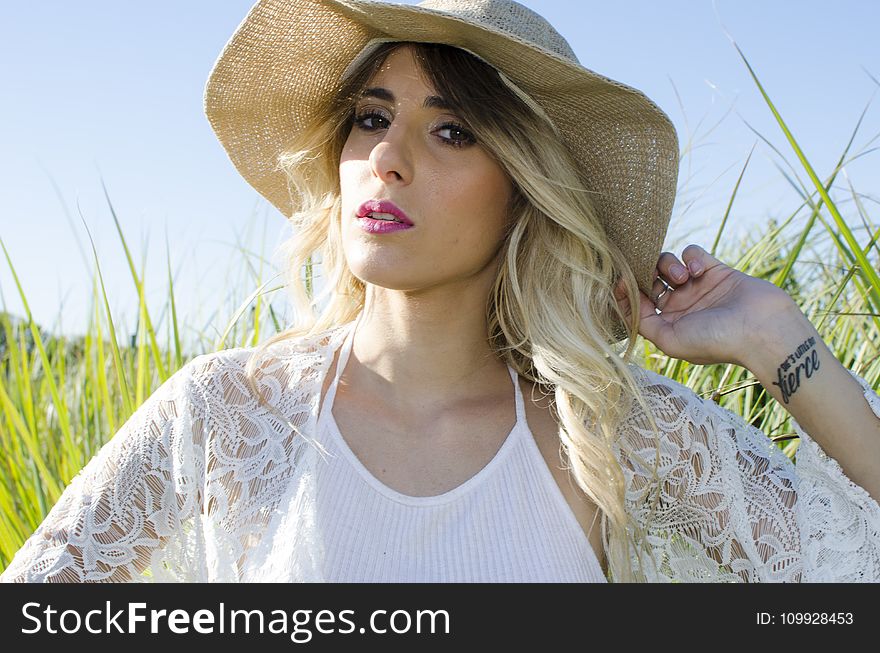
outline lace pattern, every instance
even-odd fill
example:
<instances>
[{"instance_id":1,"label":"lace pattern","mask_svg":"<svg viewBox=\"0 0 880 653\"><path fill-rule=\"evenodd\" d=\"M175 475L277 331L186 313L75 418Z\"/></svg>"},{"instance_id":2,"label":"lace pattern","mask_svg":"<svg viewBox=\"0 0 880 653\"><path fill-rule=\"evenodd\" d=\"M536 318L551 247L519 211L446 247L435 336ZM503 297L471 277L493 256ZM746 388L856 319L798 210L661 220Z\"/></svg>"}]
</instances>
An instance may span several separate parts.
<instances>
[{"instance_id":1,"label":"lace pattern","mask_svg":"<svg viewBox=\"0 0 880 653\"><path fill-rule=\"evenodd\" d=\"M644 579L653 582L780 582L857 581L876 582L880 576L880 505L862 488L848 479L834 460L793 420L800 441L795 465L764 433L713 401L700 398L688 388L662 375L631 366L633 373L640 377L662 437L656 483L651 484L651 466L656 456L652 432L646 420L632 415L623 426L622 439L633 451L638 461L618 450L618 457L627 479L627 503L638 524L648 530L653 559L649 564ZM863 378L850 371L863 388L865 397L876 416L880 419L880 399ZM652 516L650 508L654 500L658 507Z\"/></svg>"},{"instance_id":2,"label":"lace pattern","mask_svg":"<svg viewBox=\"0 0 880 653\"><path fill-rule=\"evenodd\" d=\"M322 455L308 442L315 430L323 379L350 324L314 336L275 344L257 368L257 383L263 397L288 419L281 420L252 398L243 373L252 349L231 349L194 358L156 390L68 486L57 503L0 577L3 582L321 581L321 539L315 525L314 475ZM796 424L801 440L795 465L761 432L734 414L662 375L630 366L644 389L661 432L657 483L650 479L655 456L654 437L643 417L632 414L622 425L621 439L629 453L616 449L627 483L627 508L647 530L652 558L645 567L644 581L662 582L880 581L880 507ZM875 415L880 419L880 397L854 372Z\"/></svg>"}]
</instances>

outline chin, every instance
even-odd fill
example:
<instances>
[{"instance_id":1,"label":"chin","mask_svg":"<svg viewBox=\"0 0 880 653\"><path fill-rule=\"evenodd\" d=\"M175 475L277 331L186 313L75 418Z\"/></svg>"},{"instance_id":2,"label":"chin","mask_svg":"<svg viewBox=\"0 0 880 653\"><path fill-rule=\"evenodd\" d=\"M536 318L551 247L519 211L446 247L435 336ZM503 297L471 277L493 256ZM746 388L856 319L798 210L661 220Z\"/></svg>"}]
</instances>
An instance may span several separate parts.
<instances>
[{"instance_id":1,"label":"chin","mask_svg":"<svg viewBox=\"0 0 880 653\"><path fill-rule=\"evenodd\" d=\"M352 275L364 283L395 290L409 290L418 285L415 279L421 275L418 270L413 270L404 256L396 255L392 248L366 247L359 246L351 247L346 244L344 251L346 262Z\"/></svg>"},{"instance_id":2,"label":"chin","mask_svg":"<svg viewBox=\"0 0 880 653\"><path fill-rule=\"evenodd\" d=\"M408 291L417 289L421 284L415 283L412 275L407 274L399 269L391 269L386 265L382 266L354 266L350 267L352 274L363 283L392 290Z\"/></svg>"}]
</instances>

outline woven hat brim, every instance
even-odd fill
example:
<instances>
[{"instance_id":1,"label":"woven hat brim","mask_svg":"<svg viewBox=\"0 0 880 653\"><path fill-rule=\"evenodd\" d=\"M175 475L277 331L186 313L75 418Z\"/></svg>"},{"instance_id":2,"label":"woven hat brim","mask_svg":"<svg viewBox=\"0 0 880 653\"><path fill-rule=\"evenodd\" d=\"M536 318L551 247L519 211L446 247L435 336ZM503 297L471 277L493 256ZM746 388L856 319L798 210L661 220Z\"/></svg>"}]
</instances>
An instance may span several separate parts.
<instances>
[{"instance_id":1,"label":"woven hat brim","mask_svg":"<svg viewBox=\"0 0 880 653\"><path fill-rule=\"evenodd\" d=\"M678 140L670 119L642 92L610 79L508 33L488 28L424 7L357 0L261 0L251 10L223 49L210 75L205 90L205 111L214 131L240 174L287 217L296 210L284 175L276 168L278 156L313 120L323 101L337 90L342 75L354 57L373 39L445 43L471 51L496 67L537 102L553 120L580 167L608 237L621 249L631 266L641 290L650 296L654 269L671 217L678 172Z\"/></svg>"}]
</instances>

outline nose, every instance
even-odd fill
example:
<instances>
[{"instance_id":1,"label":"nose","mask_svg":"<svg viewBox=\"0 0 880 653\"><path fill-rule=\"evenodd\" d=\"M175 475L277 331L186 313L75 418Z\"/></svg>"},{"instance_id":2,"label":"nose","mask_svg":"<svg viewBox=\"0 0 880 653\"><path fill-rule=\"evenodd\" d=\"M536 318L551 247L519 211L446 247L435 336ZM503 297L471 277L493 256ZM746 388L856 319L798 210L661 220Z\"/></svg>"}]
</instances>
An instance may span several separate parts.
<instances>
[{"instance_id":1,"label":"nose","mask_svg":"<svg viewBox=\"0 0 880 653\"><path fill-rule=\"evenodd\" d=\"M385 133L385 137L373 147L368 158L373 174L385 183L408 183L412 180L413 170L412 160L413 156L409 141L410 137L406 132L405 126L398 120L393 123Z\"/></svg>"}]
</instances>

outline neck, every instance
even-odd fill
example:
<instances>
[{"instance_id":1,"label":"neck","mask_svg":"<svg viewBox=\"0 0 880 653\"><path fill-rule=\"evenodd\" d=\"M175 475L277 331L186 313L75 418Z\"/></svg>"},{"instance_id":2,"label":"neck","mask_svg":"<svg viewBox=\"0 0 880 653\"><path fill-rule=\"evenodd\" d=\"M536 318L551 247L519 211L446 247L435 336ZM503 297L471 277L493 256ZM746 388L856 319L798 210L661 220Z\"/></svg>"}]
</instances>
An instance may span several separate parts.
<instances>
[{"instance_id":1,"label":"neck","mask_svg":"<svg viewBox=\"0 0 880 653\"><path fill-rule=\"evenodd\" d=\"M489 394L511 384L506 366L491 350L488 343L485 309L486 295L452 289L435 290L429 297L372 286L368 287L366 303L355 333L351 356L345 372L350 385L379 404L393 405L396 410L414 413L441 408L480 394Z\"/></svg>"}]
</instances>

